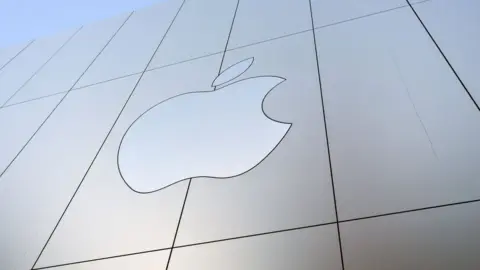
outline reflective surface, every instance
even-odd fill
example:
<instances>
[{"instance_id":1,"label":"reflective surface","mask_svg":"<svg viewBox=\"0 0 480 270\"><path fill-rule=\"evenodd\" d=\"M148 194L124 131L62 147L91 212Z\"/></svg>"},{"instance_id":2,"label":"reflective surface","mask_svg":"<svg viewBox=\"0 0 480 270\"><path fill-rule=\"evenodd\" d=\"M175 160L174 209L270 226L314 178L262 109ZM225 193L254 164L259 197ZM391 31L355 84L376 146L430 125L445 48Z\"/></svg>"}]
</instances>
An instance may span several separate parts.
<instances>
[{"instance_id":1,"label":"reflective surface","mask_svg":"<svg viewBox=\"0 0 480 270\"><path fill-rule=\"evenodd\" d=\"M6 168L11 163L22 148L28 141L41 124L47 117L60 100L61 96L55 96L43 99L4 108L0 109L0 125L5 132L0 132L0 147L1 151L0 160L0 173L3 173ZM0 177L0 182L3 180Z\"/></svg>"},{"instance_id":2,"label":"reflective surface","mask_svg":"<svg viewBox=\"0 0 480 270\"><path fill-rule=\"evenodd\" d=\"M35 79L36 75L41 72L43 68L47 65L50 59L57 53L59 53L69 40L77 33L79 29L74 29L52 37L45 38L36 40L29 46L10 63L4 69L0 71L0 93L0 107L9 102L11 98L13 98L17 92L22 90L30 81Z\"/></svg>"},{"instance_id":3,"label":"reflective surface","mask_svg":"<svg viewBox=\"0 0 480 270\"><path fill-rule=\"evenodd\" d=\"M216 74L221 57L215 56L169 67L146 73L118 121L92 167L68 211L48 245L37 266L45 266L132 253L170 247L172 244L186 192L187 182L183 182L158 192L144 195L133 192L124 182L117 167L117 155L122 137L131 123L146 110L159 102L179 94L195 91L211 90L210 85ZM169 157L158 151L151 156L152 161L158 160L158 166L162 165L161 161ZM109 89L112 82L98 85ZM153 130L161 131L162 126L152 126ZM190 80L183 80L186 76Z\"/></svg>"},{"instance_id":4,"label":"reflective surface","mask_svg":"<svg viewBox=\"0 0 480 270\"><path fill-rule=\"evenodd\" d=\"M367 0L363 1L349 0L340 0L336 1L322 0L312 0L312 5L315 27L321 27L345 21L377 13L379 13L396 8L408 6L407 2L404 0Z\"/></svg>"},{"instance_id":5,"label":"reflective surface","mask_svg":"<svg viewBox=\"0 0 480 270\"><path fill-rule=\"evenodd\" d=\"M225 0L221 1L215 0L186 0L181 12L172 27L170 32L159 49L150 65L150 68L163 66L215 53L219 53L223 51L228 38L229 32L236 7L237 0Z\"/></svg>"},{"instance_id":6,"label":"reflective surface","mask_svg":"<svg viewBox=\"0 0 480 270\"><path fill-rule=\"evenodd\" d=\"M0 226L0 250L2 266L6 269L24 269L31 268L46 242L87 170L93 158L125 101L133 86L136 78L128 78L107 84L92 86L82 91L72 92L59 107L4 174L0 182L0 215L2 219Z\"/></svg>"},{"instance_id":7,"label":"reflective surface","mask_svg":"<svg viewBox=\"0 0 480 270\"><path fill-rule=\"evenodd\" d=\"M135 120L124 135L118 153L118 164L120 173L128 186L133 190L140 193L154 192L184 180L201 177L229 178L243 174L254 168L268 156L282 140L292 125L276 121L263 113L263 101L269 93L286 79L270 76L249 78L213 91L194 92L174 97L158 104L148 110ZM158 134L152 130L159 130Z\"/></svg>"},{"instance_id":8,"label":"reflective surface","mask_svg":"<svg viewBox=\"0 0 480 270\"><path fill-rule=\"evenodd\" d=\"M156 6L147 8L133 13L116 37L103 52L75 86L79 87L143 71L155 50L165 34L173 18L182 4L182 0L173 0L169 1L164 1Z\"/></svg>"},{"instance_id":9,"label":"reflective surface","mask_svg":"<svg viewBox=\"0 0 480 270\"><path fill-rule=\"evenodd\" d=\"M280 75L287 79L275 88L264 100L263 109L268 116L276 120L293 124L286 136L264 161L247 173L228 179L197 178L192 181L176 243L180 245L221 239L271 231L335 221L332 192L319 91L318 78L315 66L315 52L313 44L313 36L311 32L227 52L224 63L227 67L248 57L254 56L255 60L250 69L236 79L236 81L255 76L266 74ZM251 140L236 143L247 149ZM296 50L294 55L288 53Z\"/></svg>"},{"instance_id":10,"label":"reflective surface","mask_svg":"<svg viewBox=\"0 0 480 270\"><path fill-rule=\"evenodd\" d=\"M0 70L1 70L12 61L18 55L26 48L30 45L32 41L28 41L30 42L26 42L23 44L19 44L3 48L0 48Z\"/></svg>"},{"instance_id":11,"label":"reflective surface","mask_svg":"<svg viewBox=\"0 0 480 270\"><path fill-rule=\"evenodd\" d=\"M68 90L72 88L88 67L115 33L128 17L129 13L96 24L84 26L54 58L7 103L12 104L23 101L56 93Z\"/></svg>"},{"instance_id":12,"label":"reflective surface","mask_svg":"<svg viewBox=\"0 0 480 270\"><path fill-rule=\"evenodd\" d=\"M434 46L409 9L400 9L394 11L331 27L317 30L320 65L331 146L332 162L340 219L349 219L473 199L480 197L479 168L476 164L480 157L480 124L479 113Z\"/></svg>"},{"instance_id":13,"label":"reflective surface","mask_svg":"<svg viewBox=\"0 0 480 270\"><path fill-rule=\"evenodd\" d=\"M335 225L332 225L323 227L265 235L249 238L240 239L203 245L174 249L169 268L173 270L204 269L218 270L225 269L239 270L246 269L258 270L271 269L303 269L307 270L324 269L339 270L341 268L336 229Z\"/></svg>"},{"instance_id":14,"label":"reflective surface","mask_svg":"<svg viewBox=\"0 0 480 270\"><path fill-rule=\"evenodd\" d=\"M166 268L165 267L168 259L169 251L159 251L155 252L135 255L130 256L98 261L89 262L78 264L63 266L55 267L50 269L61 270L116 270L114 269L123 270L136 270L140 269L145 270L153 270Z\"/></svg>"},{"instance_id":15,"label":"reflective surface","mask_svg":"<svg viewBox=\"0 0 480 270\"><path fill-rule=\"evenodd\" d=\"M0 269L38 270L43 269L448 269L479 269L477 257L480 189L480 110L469 95L477 99L477 41L479 5L472 0L434 0L422 1L378 0L353 1L299 0L166 0L147 8L45 38L11 48L0 49L0 103L0 147Z\"/></svg>"},{"instance_id":16,"label":"reflective surface","mask_svg":"<svg viewBox=\"0 0 480 270\"><path fill-rule=\"evenodd\" d=\"M234 27L232 31L229 43L229 49L254 43L263 41L285 35L311 29L311 23L309 5L309 1L301 0L302 1L290 0L266 0L262 1L248 0L240 0Z\"/></svg>"},{"instance_id":17,"label":"reflective surface","mask_svg":"<svg viewBox=\"0 0 480 270\"><path fill-rule=\"evenodd\" d=\"M480 67L480 54L479 50L480 44L480 18L477 13L480 9L480 2L472 0L459 0L455 1L441 0L436 0L421 5L415 6L415 9L437 42L472 95L478 104L480 101L480 82L478 78Z\"/></svg>"},{"instance_id":18,"label":"reflective surface","mask_svg":"<svg viewBox=\"0 0 480 270\"><path fill-rule=\"evenodd\" d=\"M341 229L345 262L345 268L355 270L382 269L417 269L421 270L436 269L442 270L453 269L465 270L478 268L480 264L477 251L480 247L480 229L478 225L480 221L480 203L474 203L466 205L459 205L448 208L434 209L394 216L384 217L377 219L358 221L342 224Z\"/></svg>"}]
</instances>

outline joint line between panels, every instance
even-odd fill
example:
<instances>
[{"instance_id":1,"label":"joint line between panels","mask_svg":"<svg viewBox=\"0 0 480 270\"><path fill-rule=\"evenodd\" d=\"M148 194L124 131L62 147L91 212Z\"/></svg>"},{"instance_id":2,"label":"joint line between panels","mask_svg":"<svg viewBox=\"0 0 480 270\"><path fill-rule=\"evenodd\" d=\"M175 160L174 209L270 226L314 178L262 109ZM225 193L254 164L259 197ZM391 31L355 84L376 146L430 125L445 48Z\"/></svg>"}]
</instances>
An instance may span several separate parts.
<instances>
[{"instance_id":1,"label":"joint line between panels","mask_svg":"<svg viewBox=\"0 0 480 270\"><path fill-rule=\"evenodd\" d=\"M476 101L454 68L438 44L435 39L426 26L422 20L409 0L405 0L410 8L432 41L437 49L440 53L457 79L460 83L478 111L480 111L480 108Z\"/></svg>"},{"instance_id":2,"label":"joint line between panels","mask_svg":"<svg viewBox=\"0 0 480 270\"><path fill-rule=\"evenodd\" d=\"M174 246L173 249L178 249L211 244L236 240L261 236L273 234L284 233L288 232L301 230L313 228L331 225L338 223L334 221L335 222L330 222L311 225L291 228L278 230L259 233L239 236L208 241L200 242L189 244L182 245L178 246Z\"/></svg>"},{"instance_id":3,"label":"joint line between panels","mask_svg":"<svg viewBox=\"0 0 480 270\"><path fill-rule=\"evenodd\" d=\"M3 65L0 67L0 71L5 67L11 62L25 50L33 43L35 42L35 39L32 40L25 46L19 51Z\"/></svg>"},{"instance_id":4,"label":"joint line between panels","mask_svg":"<svg viewBox=\"0 0 480 270\"><path fill-rule=\"evenodd\" d=\"M137 80L135 85L130 93L116 118L91 162L70 200L53 230L34 264L32 268L33 269L38 261L53 235L77 193L84 181L99 154L110 135L112 131L119 119L142 78L149 66L162 43L169 32L178 15L184 6L185 0L184 0L178 10L158 45L149 60L144 69ZM125 24L134 12L131 12L127 19L125 21L120 27L107 44L104 49L120 30Z\"/></svg>"},{"instance_id":5,"label":"joint line between panels","mask_svg":"<svg viewBox=\"0 0 480 270\"><path fill-rule=\"evenodd\" d=\"M130 253L112 256L92 259L61 264L39 267L31 270L36 270L49 269L63 266L80 264L98 261L112 259L137 255L142 254L164 251L205 245L236 240L261 236L296 231L324 226L331 225L335 224L337 222L329 222L327 223L323 223L305 226L292 228L266 232L254 234L245 235L234 237L202 242L200 242L178 246L166 248L155 249L149 250L145 250L140 252Z\"/></svg>"},{"instance_id":6,"label":"joint line between panels","mask_svg":"<svg viewBox=\"0 0 480 270\"><path fill-rule=\"evenodd\" d=\"M475 199L473 200L463 201L445 204L425 207L406 210L400 211L381 214L370 216L359 217L350 219L342 220L339 221L339 223L346 223L363 220L379 218L389 216L398 215L429 210L440 208L444 208L448 207L461 205L473 203L479 203L480 199Z\"/></svg>"},{"instance_id":7,"label":"joint line between panels","mask_svg":"<svg viewBox=\"0 0 480 270\"><path fill-rule=\"evenodd\" d=\"M180 226L182 218L186 203L189 192L190 187L192 180L192 178L190 178L188 182L188 184L185 195L183 203L180 214L177 225L173 240L172 245L170 249L169 256L166 265L166 270L168 270L169 265L173 251L173 246L174 248L175 244Z\"/></svg>"},{"instance_id":8,"label":"joint line between panels","mask_svg":"<svg viewBox=\"0 0 480 270\"><path fill-rule=\"evenodd\" d=\"M81 26L52 54L46 61L46 62L41 65L21 86L11 95L10 96L0 107L4 107L31 81L48 63L66 46L78 33L83 27L84 26Z\"/></svg>"},{"instance_id":9,"label":"joint line between panels","mask_svg":"<svg viewBox=\"0 0 480 270\"><path fill-rule=\"evenodd\" d=\"M231 24L227 38L227 40L225 44L225 48L224 48L222 57L221 62L219 67L218 76L221 73L225 56L228 49L228 46L231 35L233 28L235 20L239 5L240 1L241 0L237 0L236 8L235 9ZM216 90L216 85L215 88Z\"/></svg>"},{"instance_id":10,"label":"joint line between panels","mask_svg":"<svg viewBox=\"0 0 480 270\"><path fill-rule=\"evenodd\" d=\"M320 26L315 27L315 29L319 29L326 28L337 25L381 14L404 8L408 8L407 4L400 6L356 17L351 18L328 24ZM227 49L227 52L249 47L254 45L261 44L305 33L311 31L311 29L308 29L264 40L243 45L229 49ZM222 53L224 51L220 51L188 59L183 60L169 64L148 69L147 68L147 72L160 69L167 67L173 66L179 64L186 63L195 60L204 58ZM117 77L78 87L72 89L72 91L80 90L88 87L120 79L131 76L138 75L142 73L141 71ZM59 95L68 92L68 91L63 91L22 101L6 105L0 108L1 109L41 99L50 97L55 95ZM423 1L416 2L412 4L414 6L426 2L433 1L431 0L421 0Z\"/></svg>"},{"instance_id":11,"label":"joint line between panels","mask_svg":"<svg viewBox=\"0 0 480 270\"><path fill-rule=\"evenodd\" d=\"M37 133L40 129L50 117L63 102L74 87L80 80L106 48L129 19L133 13L132 11L129 16L125 20L115 32L108 41L94 58L81 75L80 75L72 86L65 94L60 100L44 121L32 136L27 142L15 158L16 158ZM77 193L80 186L79 184L76 189L74 193L56 224L54 228L50 234L47 240L42 248L33 265L32 268L33 269L44 251L54 233L72 201L74 197ZM5 169L4 173L7 170Z\"/></svg>"},{"instance_id":12,"label":"joint line between panels","mask_svg":"<svg viewBox=\"0 0 480 270\"><path fill-rule=\"evenodd\" d=\"M192 247L236 240L250 238L267 235L282 233L301 230L325 226L332 225L339 223L347 223L370 219L375 219L389 216L400 215L415 212L419 212L439 208L443 208L460 205L474 203L480 203L480 199L476 199L474 200L464 201L447 204L433 206L413 209L370 216L356 218L345 220L317 224L291 228L246 235L239 236L195 243L182 245L171 247L148 250L137 252L117 255L106 257L92 259L67 263L34 268L33 270L49 269L63 266L87 263L92 262L131 256L162 251Z\"/></svg>"},{"instance_id":13,"label":"joint line between panels","mask_svg":"<svg viewBox=\"0 0 480 270\"><path fill-rule=\"evenodd\" d=\"M330 174L333 196L334 207L336 220L336 224L338 236L338 240L339 246L342 269L345 269L344 264L343 251L342 244L339 221L338 214L338 210L336 196L332 164L330 146L328 132L324 99L322 85L320 72L318 51L317 46L313 12L311 0L309 0L311 20L311 29L313 37L313 43L315 55L317 71L319 85L320 95L322 110L325 133L328 159Z\"/></svg>"},{"instance_id":14,"label":"joint line between panels","mask_svg":"<svg viewBox=\"0 0 480 270\"><path fill-rule=\"evenodd\" d=\"M171 22L162 38L139 77L116 118L107 134L92 160L90 164L67 205L62 214L56 225L50 235L42 250L34 264L32 268L33 269L38 261L53 235L73 200L78 192L95 161L110 135L113 129L118 121L124 110L130 100L138 85L153 59L156 53L163 42L165 38L168 34L171 28L182 8L184 6L185 0L184 0L178 10ZM125 24L134 12L131 12L127 19L124 22L106 45L104 49L116 35ZM104 50L102 50L99 54Z\"/></svg>"},{"instance_id":15,"label":"joint line between panels","mask_svg":"<svg viewBox=\"0 0 480 270\"><path fill-rule=\"evenodd\" d=\"M163 248L161 249L149 250L131 253L112 256L99 258L92 259L86 260L67 263L58 264L56 265L52 265L35 268L31 269L34 270L39 270L56 268L66 266L81 264L94 262L119 258L138 255L149 253L164 251L171 249L169 248Z\"/></svg>"},{"instance_id":16,"label":"joint line between panels","mask_svg":"<svg viewBox=\"0 0 480 270\"><path fill-rule=\"evenodd\" d=\"M43 121L18 152L10 162L0 174L0 179L10 167L13 163L23 151L30 142L36 135L43 126L65 99L70 92L74 87L75 85L82 77L90 67L93 63L103 51L123 25L125 25L126 20L114 34L101 50L95 57L85 70L75 82L69 90L65 92L64 96L60 99L52 110ZM4 107L0 107L1 110ZM130 16L126 19L128 20Z\"/></svg>"},{"instance_id":17,"label":"joint line between panels","mask_svg":"<svg viewBox=\"0 0 480 270\"><path fill-rule=\"evenodd\" d=\"M179 219L173 241L172 246L170 250L169 255L165 269L168 270L170 263L171 257L175 246L176 240L180 226L183 215L184 210L187 200L191 183L192 179L191 177L189 180L187 189L182 207ZM240 1L241 0L237 0L236 8L235 9L232 20L227 38L223 52L222 58L219 66L218 75L222 74L221 73L224 60L228 47L229 42L235 21ZM214 92L217 88L217 86L214 86Z\"/></svg>"}]
</instances>

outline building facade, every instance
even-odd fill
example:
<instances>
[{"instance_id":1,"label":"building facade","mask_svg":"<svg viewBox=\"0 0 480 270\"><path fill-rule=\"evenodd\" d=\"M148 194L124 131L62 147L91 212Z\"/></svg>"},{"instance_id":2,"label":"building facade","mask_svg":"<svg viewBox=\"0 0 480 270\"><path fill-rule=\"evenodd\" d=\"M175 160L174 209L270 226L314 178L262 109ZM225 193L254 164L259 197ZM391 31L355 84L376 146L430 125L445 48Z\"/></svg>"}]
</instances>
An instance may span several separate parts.
<instances>
[{"instance_id":1,"label":"building facade","mask_svg":"<svg viewBox=\"0 0 480 270\"><path fill-rule=\"evenodd\" d=\"M165 0L157 5L12 47L0 49L0 270L156 269L189 270L342 269L355 270L388 269L476 269L480 268L480 165L480 103L479 3L473 0L361 0Z\"/></svg>"}]
</instances>

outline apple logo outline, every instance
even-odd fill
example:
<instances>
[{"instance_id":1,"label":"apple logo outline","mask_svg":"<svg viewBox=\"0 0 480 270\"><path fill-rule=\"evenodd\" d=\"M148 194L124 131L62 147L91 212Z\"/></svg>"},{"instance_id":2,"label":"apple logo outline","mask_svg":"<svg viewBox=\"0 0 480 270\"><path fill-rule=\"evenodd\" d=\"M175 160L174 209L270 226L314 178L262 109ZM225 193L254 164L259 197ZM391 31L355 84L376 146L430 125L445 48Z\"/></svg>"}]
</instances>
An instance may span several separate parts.
<instances>
[{"instance_id":1,"label":"apple logo outline","mask_svg":"<svg viewBox=\"0 0 480 270\"><path fill-rule=\"evenodd\" d=\"M262 75L250 77L234 81L237 78L243 74L253 65L254 57L251 57L240 61L230 66L221 72L219 74L212 82L211 87L215 87L211 90L205 91L195 91L183 93L170 97L157 103L150 107L142 113L131 123L122 136L117 151L116 160L118 173L127 187L134 192L140 194L150 194L162 190L186 180L192 180L196 178L226 179L240 176L249 172L261 164L281 143L289 132L294 123L286 122L274 119L267 114L264 109L264 103L269 94L279 85L286 81L286 78L272 75ZM288 126L282 136L276 143L261 159L248 169L242 172L226 176L199 175L197 176L187 177L171 182L171 183L149 191L140 191L132 187L126 179L122 171L120 159L122 147L124 143L125 138L133 126L147 114L152 110L165 103L179 97L195 94L202 94L204 95L218 91L228 86L241 83L248 80L256 79L259 78L274 78L279 79L279 82L270 87L268 91L263 96L260 106L263 116L270 120L270 121ZM240 71L235 72L234 67L239 67ZM234 75L228 76L226 80L222 77L224 77L230 73ZM215 83L223 78L223 82Z\"/></svg>"},{"instance_id":2,"label":"apple logo outline","mask_svg":"<svg viewBox=\"0 0 480 270\"><path fill-rule=\"evenodd\" d=\"M250 57L250 58L245 59L233 64L220 73L212 82L211 87L215 88L211 91L215 91L219 89L227 86L236 82L231 82L246 72L252 65L254 61L254 57ZM235 73L229 78L224 79L224 81L219 83L215 83L220 79L222 79L232 71L234 67L240 67L240 72ZM242 66L245 62L247 65L243 67ZM208 92L210 91L205 91Z\"/></svg>"}]
</instances>

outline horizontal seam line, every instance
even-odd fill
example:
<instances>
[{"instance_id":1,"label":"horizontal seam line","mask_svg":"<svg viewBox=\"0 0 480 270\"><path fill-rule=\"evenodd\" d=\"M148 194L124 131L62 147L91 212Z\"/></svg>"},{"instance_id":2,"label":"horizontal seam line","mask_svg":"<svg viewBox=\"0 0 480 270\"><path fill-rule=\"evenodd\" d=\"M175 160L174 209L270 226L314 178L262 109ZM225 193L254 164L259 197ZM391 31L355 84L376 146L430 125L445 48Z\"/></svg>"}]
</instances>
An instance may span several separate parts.
<instances>
[{"instance_id":1,"label":"horizontal seam line","mask_svg":"<svg viewBox=\"0 0 480 270\"><path fill-rule=\"evenodd\" d=\"M400 215L414 212L418 212L430 210L438 208L445 208L460 205L480 202L480 198L479 199L471 200L452 203L433 206L395 212L377 215L344 220L322 223L311 225L291 228L260 233L246 235L215 240L182 245L171 247L149 250L138 252L93 259L61 264L42 267L34 268L31 270L36 270L47 269L69 265L79 264L122 257L131 256L168 250L173 249L184 248L230 241L266 235L275 234L306 229L320 227L337 224L338 223L347 223L369 219L375 219L387 216Z\"/></svg>"},{"instance_id":2,"label":"horizontal seam line","mask_svg":"<svg viewBox=\"0 0 480 270\"><path fill-rule=\"evenodd\" d=\"M345 23L381 14L390 12L395 10L410 7L407 5L402 5L396 7L352 18L343 20L336 22L319 26L312 28L315 30L326 28ZM312 30L311 28L269 39L236 47L226 50L231 51L260 44L269 42L301 34L306 33ZM200 56L165 65L152 68L145 71L148 72L192 61L216 55L221 53L224 51L218 51L218 52L207 54ZM71 91L79 90L93 86L132 76L138 75L142 73L141 71L129 74L86 85L78 87L71 89ZM26 100L16 103L9 104L2 107L0 107L0 110L6 108L45 98L51 97L57 95L67 92L66 90L61 92L53 93L49 95L42 96L31 99ZM423 1L414 3L411 5L416 5L433 0L423 0Z\"/></svg>"}]
</instances>

